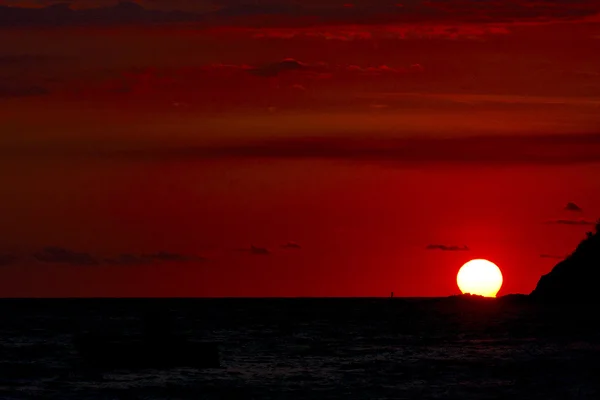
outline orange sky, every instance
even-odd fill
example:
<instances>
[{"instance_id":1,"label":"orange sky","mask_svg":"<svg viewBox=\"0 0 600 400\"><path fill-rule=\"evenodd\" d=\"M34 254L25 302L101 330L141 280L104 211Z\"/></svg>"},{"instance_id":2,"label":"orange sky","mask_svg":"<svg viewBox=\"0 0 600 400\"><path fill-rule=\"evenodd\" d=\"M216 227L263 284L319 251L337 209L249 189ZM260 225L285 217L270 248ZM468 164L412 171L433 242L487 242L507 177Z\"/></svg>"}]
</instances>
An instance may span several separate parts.
<instances>
[{"instance_id":1,"label":"orange sky","mask_svg":"<svg viewBox=\"0 0 600 400\"><path fill-rule=\"evenodd\" d=\"M111 8L120 22L72 13L66 22L51 26L29 13L8 27L0 10L0 178L4 191L0 215L0 296L387 296L392 289L399 296L443 296L457 293L455 278L459 267L471 258L486 258L497 263L504 273L504 286L498 294L531 292L541 274L548 272L560 256L568 254L600 215L600 55L600 29L594 2L541 1L535 10L520 2L474 7L475 2L406 2L404 11L390 12L391 2L373 2L365 12L341 11L341 4L302 2L290 11L288 3L264 2L249 10L232 1L196 3L143 2L137 13L177 8L191 14L222 10L206 20L160 23L127 22L131 15ZM467 245L471 251L426 250L429 244ZM4 5L41 7L51 2L4 1ZM582 211L563 210L568 201L578 204ZM94 7L109 7L113 2L97 2Z\"/></svg>"}]
</instances>

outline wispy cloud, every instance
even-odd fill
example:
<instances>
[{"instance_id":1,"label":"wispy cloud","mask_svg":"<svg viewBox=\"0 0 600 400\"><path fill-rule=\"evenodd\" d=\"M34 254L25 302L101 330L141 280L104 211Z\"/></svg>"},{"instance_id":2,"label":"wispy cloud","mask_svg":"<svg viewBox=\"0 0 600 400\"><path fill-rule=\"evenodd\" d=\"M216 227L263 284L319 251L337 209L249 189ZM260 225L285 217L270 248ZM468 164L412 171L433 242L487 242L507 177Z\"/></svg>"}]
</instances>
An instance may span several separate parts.
<instances>
[{"instance_id":1,"label":"wispy cloud","mask_svg":"<svg viewBox=\"0 0 600 400\"><path fill-rule=\"evenodd\" d=\"M308 69L307 65L293 59L285 59L283 61L254 68L249 69L249 72L255 75L266 77L273 77L278 75L283 72L299 70Z\"/></svg>"},{"instance_id":2,"label":"wispy cloud","mask_svg":"<svg viewBox=\"0 0 600 400\"><path fill-rule=\"evenodd\" d=\"M11 265L17 261L18 259L18 257L14 255L10 254L0 254L0 267L5 266Z\"/></svg>"},{"instance_id":3,"label":"wispy cloud","mask_svg":"<svg viewBox=\"0 0 600 400\"><path fill-rule=\"evenodd\" d=\"M576 220L574 219L557 219L559 220L555 220L544 222L547 224L571 225L584 225L582 226L588 225L592 225L595 223L592 221L581 219Z\"/></svg>"},{"instance_id":4,"label":"wispy cloud","mask_svg":"<svg viewBox=\"0 0 600 400\"><path fill-rule=\"evenodd\" d=\"M270 255L271 253L272 252L268 249L269 248L252 245L248 248L240 248L235 251L247 253L253 255Z\"/></svg>"},{"instance_id":5,"label":"wispy cloud","mask_svg":"<svg viewBox=\"0 0 600 400\"><path fill-rule=\"evenodd\" d=\"M116 4L112 4L95 8L75 9L68 2L51 4L43 8L18 7L22 3L17 3L12 7L7 7L0 4L0 27L6 27L63 26L82 26L99 25L103 26L132 25L145 25L161 23L191 22L200 20L197 14L182 12L168 12L146 9L135 2L127 1L120 1Z\"/></svg>"},{"instance_id":6,"label":"wispy cloud","mask_svg":"<svg viewBox=\"0 0 600 400\"><path fill-rule=\"evenodd\" d=\"M311 82L323 82L338 78L344 81L359 80L365 77L404 75L418 75L424 73L424 67L418 64L412 64L391 66L383 64L376 65L338 64L323 62L308 63L292 58L285 59L256 65L215 63L194 67L182 67L160 68L148 67L125 70L103 80L86 82L85 92L87 96L107 94L123 94L134 95L138 93L146 96L153 94L194 97L199 101L198 94L228 91L226 94L234 98L243 94L238 91L239 86L245 86L249 96L256 98L256 90L264 91L270 87L264 82L269 78L290 75L290 86ZM63 90L69 93L69 86ZM73 92L79 93L79 88Z\"/></svg>"},{"instance_id":7,"label":"wispy cloud","mask_svg":"<svg viewBox=\"0 0 600 400\"><path fill-rule=\"evenodd\" d=\"M426 138L372 139L346 137L324 138L292 138L268 140L209 147L188 147L169 151L159 150L154 156L164 155L185 158L233 158L320 159L330 159L368 162L409 164L438 163L494 165L574 164L600 162L600 135L574 135L525 136L489 136L454 138ZM136 151L132 149L131 156L135 157ZM569 150L564 150L568 144Z\"/></svg>"},{"instance_id":8,"label":"wispy cloud","mask_svg":"<svg viewBox=\"0 0 600 400\"><path fill-rule=\"evenodd\" d=\"M21 65L29 66L40 65L40 64L52 61L63 61L66 59L62 57L40 54L15 53L9 54L0 54L0 66L23 66Z\"/></svg>"},{"instance_id":9,"label":"wispy cloud","mask_svg":"<svg viewBox=\"0 0 600 400\"><path fill-rule=\"evenodd\" d=\"M299 244L295 242L290 241L280 246L284 249L299 249L303 248Z\"/></svg>"},{"instance_id":10,"label":"wispy cloud","mask_svg":"<svg viewBox=\"0 0 600 400\"><path fill-rule=\"evenodd\" d=\"M271 253L269 249L264 247L259 247L252 245L249 250L250 253L256 255L267 255Z\"/></svg>"},{"instance_id":11,"label":"wispy cloud","mask_svg":"<svg viewBox=\"0 0 600 400\"><path fill-rule=\"evenodd\" d=\"M452 251L470 251L469 247L465 245L460 246L458 245L449 245L435 244L431 244L426 247L426 249L431 250Z\"/></svg>"},{"instance_id":12,"label":"wispy cloud","mask_svg":"<svg viewBox=\"0 0 600 400\"><path fill-rule=\"evenodd\" d=\"M6 80L0 80L0 98L10 98L21 97L38 96L50 94L49 90L41 86L24 84L16 82L10 82Z\"/></svg>"},{"instance_id":13,"label":"wispy cloud","mask_svg":"<svg viewBox=\"0 0 600 400\"><path fill-rule=\"evenodd\" d=\"M27 1L19 0L3 0L2 4L17 6L25 4L49 5L42 9L7 7L0 6L0 26L40 26L148 24L194 22L201 28L211 26L268 26L275 27L290 26L387 24L394 23L401 25L429 22L482 23L512 23L520 21L542 22L547 21L581 19L598 13L599 6L591 0L558 1L540 0L535 2L535 7L527 0L506 2L494 1L487 2L451 0L443 1L407 0L400 3L383 0L374 0L367 3L350 3L345 5L334 1L287 3L259 0L251 3L234 0L218 0L210 3L211 7L206 7L206 2L154 0L123 1L115 5L113 1L101 1L75 0L69 3L55 4L46 0Z\"/></svg>"},{"instance_id":14,"label":"wispy cloud","mask_svg":"<svg viewBox=\"0 0 600 400\"><path fill-rule=\"evenodd\" d=\"M584 210L576 204L572 202L570 202L565 206L564 210L568 211L577 212L581 212Z\"/></svg>"},{"instance_id":15,"label":"wispy cloud","mask_svg":"<svg viewBox=\"0 0 600 400\"><path fill-rule=\"evenodd\" d=\"M215 160L240 159L317 159L392 165L450 164L461 165L568 165L600 162L600 134L556 134L552 135L508 136L498 135L446 138L425 137L389 138L373 138L357 137L348 132L349 136L327 137L295 137L267 140L224 142L215 145L157 146L132 147L128 149L120 145L113 149L110 141L91 148L78 148L74 146L67 149L52 149L46 156L117 158L133 160L140 159ZM11 149L7 147L0 149L2 157L25 156L30 152L37 157L44 156L44 149L32 144L33 149L25 148ZM560 220L553 223L578 224L591 222Z\"/></svg>"},{"instance_id":16,"label":"wispy cloud","mask_svg":"<svg viewBox=\"0 0 600 400\"><path fill-rule=\"evenodd\" d=\"M130 254L121 254L115 257L106 258L102 261L106 264L113 265L139 265L148 264L149 260L144 257L138 255Z\"/></svg>"},{"instance_id":17,"label":"wispy cloud","mask_svg":"<svg viewBox=\"0 0 600 400\"><path fill-rule=\"evenodd\" d=\"M206 260L205 258L198 256L180 254L161 251L156 253L148 254L137 254L125 253L115 256L105 256L95 255L88 253L75 251L60 247L47 247L40 251L34 253L33 256L38 262L87 266L106 264L107 265L146 265L154 263L200 262Z\"/></svg>"},{"instance_id":18,"label":"wispy cloud","mask_svg":"<svg viewBox=\"0 0 600 400\"><path fill-rule=\"evenodd\" d=\"M84 252L78 252L59 247L47 247L40 251L33 254L34 258L43 263L57 263L75 265L98 265L99 261L92 255Z\"/></svg>"},{"instance_id":19,"label":"wispy cloud","mask_svg":"<svg viewBox=\"0 0 600 400\"><path fill-rule=\"evenodd\" d=\"M166 262L185 262L198 261L202 261L206 260L204 257L189 255L161 251L156 253L146 255L142 256L147 259Z\"/></svg>"}]
</instances>

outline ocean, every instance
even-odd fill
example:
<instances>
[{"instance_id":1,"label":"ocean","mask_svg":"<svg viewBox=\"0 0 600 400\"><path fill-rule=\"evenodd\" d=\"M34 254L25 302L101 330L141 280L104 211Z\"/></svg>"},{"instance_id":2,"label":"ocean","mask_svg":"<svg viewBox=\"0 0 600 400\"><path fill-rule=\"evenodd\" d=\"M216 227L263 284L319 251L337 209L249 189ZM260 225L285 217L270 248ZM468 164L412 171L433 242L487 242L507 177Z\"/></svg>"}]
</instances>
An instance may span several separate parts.
<instances>
[{"instance_id":1,"label":"ocean","mask_svg":"<svg viewBox=\"0 0 600 400\"><path fill-rule=\"evenodd\" d=\"M596 328L600 316L595 307L538 306L524 302L510 302L499 299L467 300L456 298L422 299L356 299L74 299L0 300L0 399L112 400L153 399L503 399L600 399L600 329ZM219 342L221 367L212 369L198 369L89 371L82 367L81 359L73 344L74 335L84 332L110 332L129 337L141 332L142 316L156 310L172 316L172 330L193 340Z\"/></svg>"}]
</instances>

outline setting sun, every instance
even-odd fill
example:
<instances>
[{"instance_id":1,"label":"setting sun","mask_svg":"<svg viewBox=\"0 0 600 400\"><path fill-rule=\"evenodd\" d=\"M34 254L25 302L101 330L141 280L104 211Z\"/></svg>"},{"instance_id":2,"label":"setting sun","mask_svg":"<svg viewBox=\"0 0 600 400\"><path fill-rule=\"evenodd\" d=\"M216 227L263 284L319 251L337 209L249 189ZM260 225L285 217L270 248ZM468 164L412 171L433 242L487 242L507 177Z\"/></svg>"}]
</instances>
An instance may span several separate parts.
<instances>
[{"instance_id":1,"label":"setting sun","mask_svg":"<svg viewBox=\"0 0 600 400\"><path fill-rule=\"evenodd\" d=\"M498 266L488 260L480 259L474 259L464 264L459 271L457 275L457 283L459 288L463 294L468 294L479 295L487 297L495 297L502 285L503 281L502 274Z\"/></svg>"}]
</instances>

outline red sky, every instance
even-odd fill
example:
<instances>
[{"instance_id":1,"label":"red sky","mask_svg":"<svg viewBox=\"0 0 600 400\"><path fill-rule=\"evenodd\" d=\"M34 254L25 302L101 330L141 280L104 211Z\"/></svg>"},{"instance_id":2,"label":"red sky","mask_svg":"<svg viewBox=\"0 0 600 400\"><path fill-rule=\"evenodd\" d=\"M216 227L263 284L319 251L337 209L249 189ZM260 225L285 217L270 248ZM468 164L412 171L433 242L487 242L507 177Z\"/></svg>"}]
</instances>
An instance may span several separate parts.
<instances>
[{"instance_id":1,"label":"red sky","mask_svg":"<svg viewBox=\"0 0 600 400\"><path fill-rule=\"evenodd\" d=\"M72 1L70 9L46 8L52 1L0 0L0 180L4 194L0 209L0 296L389 296L444 296L457 293L455 277L461 264L475 257L497 262L505 276L500 294L531 292L539 277L576 246L600 214L600 8L594 1L380 1L371 2L261 1L250 7L239 1L139 1L140 8L108 1ZM468 246L470 251L427 250L428 245ZM569 201L579 205L580 211L564 210Z\"/></svg>"}]
</instances>

